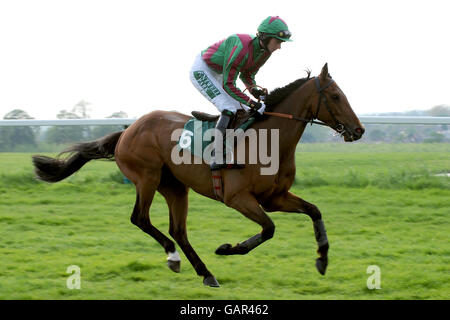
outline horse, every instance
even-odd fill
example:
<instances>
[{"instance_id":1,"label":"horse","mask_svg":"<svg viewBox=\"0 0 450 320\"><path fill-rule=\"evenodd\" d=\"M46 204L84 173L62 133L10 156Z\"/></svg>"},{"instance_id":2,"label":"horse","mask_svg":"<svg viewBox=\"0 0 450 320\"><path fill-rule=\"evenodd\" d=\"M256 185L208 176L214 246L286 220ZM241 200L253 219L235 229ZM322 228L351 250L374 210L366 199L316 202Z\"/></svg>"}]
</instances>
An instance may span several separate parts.
<instances>
[{"instance_id":1,"label":"horse","mask_svg":"<svg viewBox=\"0 0 450 320\"><path fill-rule=\"evenodd\" d=\"M266 212L290 212L306 214L311 218L317 245L316 269L324 276L328 263L329 242L321 213L317 206L302 199L289 191L294 181L296 169L295 162L296 147L308 123L316 123L330 127L342 136L347 143L362 138L365 129L352 109L346 96L331 77L326 63L317 77L310 77L310 70L307 77L299 79L284 87L277 88L266 96L266 113L250 127L257 131L261 129L279 129L279 143L278 147L279 157L279 171L270 175L260 175L261 163L247 165L242 169L222 169L223 185L223 203L261 226L261 232L236 245L224 244L218 247L215 253L221 255L241 255L246 254L274 236L275 225ZM116 132L94 141L76 144L63 151L55 158L38 155L32 157L37 179L48 182L56 182L64 179L76 172L87 162L94 159L114 159L121 172L136 186L136 201L130 218L131 222L156 240L164 249L167 255L167 264L172 271L180 272L180 256L173 241L152 225L149 212L156 191L165 198L169 208L169 234L176 242L199 276L203 277L203 285L219 288L219 282L202 261L189 242L186 225L188 210L188 193L190 189L203 196L217 200L213 188L211 171L208 165L201 162L175 164L170 156L177 142L170 138L174 130L181 129L191 117L178 112L157 110L144 115L123 131ZM69 154L61 159L60 154Z\"/></svg>"}]
</instances>

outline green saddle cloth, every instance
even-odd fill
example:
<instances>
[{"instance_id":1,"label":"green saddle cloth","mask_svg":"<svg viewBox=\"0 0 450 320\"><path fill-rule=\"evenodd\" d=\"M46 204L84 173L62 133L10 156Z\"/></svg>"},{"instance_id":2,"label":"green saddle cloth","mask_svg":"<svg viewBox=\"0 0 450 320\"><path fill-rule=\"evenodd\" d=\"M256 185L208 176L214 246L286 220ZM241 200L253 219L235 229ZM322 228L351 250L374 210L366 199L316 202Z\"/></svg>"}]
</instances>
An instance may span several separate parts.
<instances>
[{"instance_id":1,"label":"green saddle cloth","mask_svg":"<svg viewBox=\"0 0 450 320\"><path fill-rule=\"evenodd\" d=\"M202 121L194 118L189 120L185 123L183 131L178 142L179 148L189 150L193 155L197 156L202 157L206 148L214 141L214 129L217 123L213 121ZM241 129L244 131L256 120L252 117L235 129ZM226 154L228 148L224 147L224 154ZM212 130L208 132L208 130Z\"/></svg>"}]
</instances>

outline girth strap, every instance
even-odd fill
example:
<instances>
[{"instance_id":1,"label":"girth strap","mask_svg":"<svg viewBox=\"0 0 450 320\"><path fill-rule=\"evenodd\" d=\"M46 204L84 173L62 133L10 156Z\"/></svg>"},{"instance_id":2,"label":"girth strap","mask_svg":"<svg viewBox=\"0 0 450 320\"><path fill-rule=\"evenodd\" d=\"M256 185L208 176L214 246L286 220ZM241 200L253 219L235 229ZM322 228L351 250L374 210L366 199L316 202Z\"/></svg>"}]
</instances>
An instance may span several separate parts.
<instances>
[{"instance_id":1,"label":"girth strap","mask_svg":"<svg viewBox=\"0 0 450 320\"><path fill-rule=\"evenodd\" d=\"M224 198L223 193L223 187L221 170L212 170L211 173L212 173L212 177L213 189L216 199L222 202L223 202Z\"/></svg>"}]
</instances>

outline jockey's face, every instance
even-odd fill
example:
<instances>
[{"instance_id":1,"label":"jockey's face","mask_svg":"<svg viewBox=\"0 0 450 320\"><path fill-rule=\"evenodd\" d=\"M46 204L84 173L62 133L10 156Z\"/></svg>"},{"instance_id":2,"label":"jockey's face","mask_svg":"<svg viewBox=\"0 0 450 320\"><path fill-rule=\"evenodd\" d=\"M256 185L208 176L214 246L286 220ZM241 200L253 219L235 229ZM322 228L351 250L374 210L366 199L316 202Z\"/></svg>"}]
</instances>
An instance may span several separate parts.
<instances>
[{"instance_id":1,"label":"jockey's face","mask_svg":"<svg viewBox=\"0 0 450 320\"><path fill-rule=\"evenodd\" d=\"M281 49L281 44L283 41L276 38L270 38L270 40L267 46L268 51L271 53L279 49Z\"/></svg>"}]
</instances>

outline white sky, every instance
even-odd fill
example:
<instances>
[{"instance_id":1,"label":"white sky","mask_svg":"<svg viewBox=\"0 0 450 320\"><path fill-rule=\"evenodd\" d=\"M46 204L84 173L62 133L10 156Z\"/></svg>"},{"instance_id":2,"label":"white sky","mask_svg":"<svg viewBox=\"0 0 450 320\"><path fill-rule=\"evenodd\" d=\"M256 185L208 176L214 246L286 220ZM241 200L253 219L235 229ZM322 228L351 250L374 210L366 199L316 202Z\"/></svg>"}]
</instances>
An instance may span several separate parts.
<instances>
[{"instance_id":1,"label":"white sky","mask_svg":"<svg viewBox=\"0 0 450 320\"><path fill-rule=\"evenodd\" d=\"M397 1L303 0L289 1L197 0L179 1L96 0L0 0L0 118L13 109L23 109L36 119L54 119L61 109L70 109L81 100L90 102L91 118L101 118L122 110L132 117L138 117L154 109L175 110L186 113L197 110L215 113L215 109L191 84L188 73L195 56L209 45L234 33L255 33L260 22L269 15L278 15L286 21L292 33L294 42L286 43L269 60L256 76L257 83L271 90L305 76L305 69L310 67L313 75L318 75L324 63L328 62L330 73L345 93L357 114L420 109L428 109L439 104L450 104L450 13L448 1Z\"/></svg>"}]
</instances>

